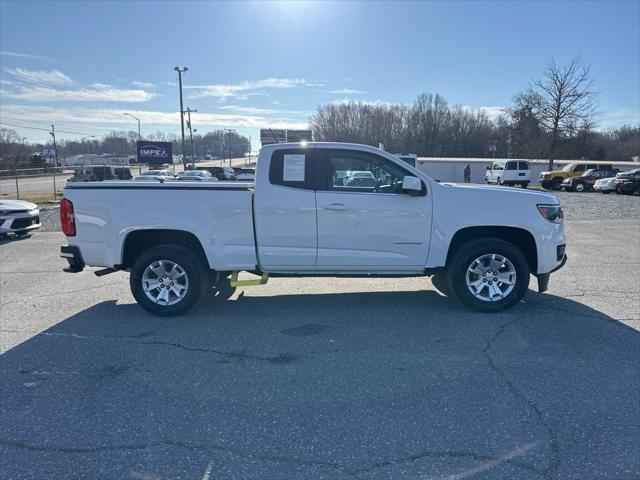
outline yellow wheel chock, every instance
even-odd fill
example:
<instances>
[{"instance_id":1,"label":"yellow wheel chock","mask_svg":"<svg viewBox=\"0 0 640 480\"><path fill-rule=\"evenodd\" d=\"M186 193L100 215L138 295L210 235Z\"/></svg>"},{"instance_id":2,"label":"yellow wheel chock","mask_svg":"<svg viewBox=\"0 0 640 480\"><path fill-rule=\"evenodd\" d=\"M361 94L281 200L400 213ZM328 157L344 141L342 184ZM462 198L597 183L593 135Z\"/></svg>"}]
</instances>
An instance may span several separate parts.
<instances>
[{"instance_id":1,"label":"yellow wheel chock","mask_svg":"<svg viewBox=\"0 0 640 480\"><path fill-rule=\"evenodd\" d=\"M255 286L262 285L266 284L269 278L269 273L263 273L260 279L256 279L242 280L238 280L238 276L241 271L233 271L231 276L231 280L230 284L232 287Z\"/></svg>"}]
</instances>

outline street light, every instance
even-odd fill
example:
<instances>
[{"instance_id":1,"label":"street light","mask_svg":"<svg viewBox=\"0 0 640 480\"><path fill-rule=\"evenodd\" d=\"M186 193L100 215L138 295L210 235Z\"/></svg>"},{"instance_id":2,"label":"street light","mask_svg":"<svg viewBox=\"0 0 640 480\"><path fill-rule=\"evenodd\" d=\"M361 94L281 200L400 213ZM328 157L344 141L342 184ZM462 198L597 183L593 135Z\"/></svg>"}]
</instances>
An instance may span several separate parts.
<instances>
[{"instance_id":1,"label":"street light","mask_svg":"<svg viewBox=\"0 0 640 480\"><path fill-rule=\"evenodd\" d=\"M179 76L179 83L180 105L181 133L182 135L182 154L183 168L187 170L186 161L185 134L184 129L184 112L183 103L182 80L182 73L188 71L188 67L173 67L178 72Z\"/></svg>"},{"instance_id":2,"label":"street light","mask_svg":"<svg viewBox=\"0 0 640 480\"><path fill-rule=\"evenodd\" d=\"M124 115L127 116L134 118L138 123L138 140L141 140L140 119L131 114L127 112L125 112Z\"/></svg>"},{"instance_id":3,"label":"street light","mask_svg":"<svg viewBox=\"0 0 640 480\"><path fill-rule=\"evenodd\" d=\"M94 134L89 136L86 136L81 138L81 140L83 151L83 155L85 155L86 154L85 149L85 145L84 140L88 138L95 138Z\"/></svg>"}]
</instances>

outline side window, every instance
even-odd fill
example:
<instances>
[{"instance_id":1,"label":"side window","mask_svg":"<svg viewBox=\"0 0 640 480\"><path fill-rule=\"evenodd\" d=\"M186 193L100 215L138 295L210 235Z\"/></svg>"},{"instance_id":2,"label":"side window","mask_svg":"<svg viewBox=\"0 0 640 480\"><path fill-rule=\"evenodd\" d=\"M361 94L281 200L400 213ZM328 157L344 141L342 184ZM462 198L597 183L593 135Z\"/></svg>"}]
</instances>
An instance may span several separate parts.
<instances>
[{"instance_id":1,"label":"side window","mask_svg":"<svg viewBox=\"0 0 640 480\"><path fill-rule=\"evenodd\" d=\"M507 170L517 170L518 168L518 162L508 162L506 166Z\"/></svg>"},{"instance_id":2,"label":"side window","mask_svg":"<svg viewBox=\"0 0 640 480\"><path fill-rule=\"evenodd\" d=\"M495 162L492 166L492 170L503 170L503 168L500 164L496 163Z\"/></svg>"},{"instance_id":3,"label":"side window","mask_svg":"<svg viewBox=\"0 0 640 480\"><path fill-rule=\"evenodd\" d=\"M313 153L313 149L289 149L285 150L277 150L272 154L269 172L269 180L271 184L295 188L313 190L315 189L314 178L314 165L312 159Z\"/></svg>"},{"instance_id":4,"label":"side window","mask_svg":"<svg viewBox=\"0 0 640 480\"><path fill-rule=\"evenodd\" d=\"M519 170L529 170L529 166L528 162L519 162Z\"/></svg>"},{"instance_id":5,"label":"side window","mask_svg":"<svg viewBox=\"0 0 640 480\"><path fill-rule=\"evenodd\" d=\"M384 158L369 153L346 150L326 150L326 189L334 191L344 191L374 193L401 193L403 177L410 174L406 170Z\"/></svg>"},{"instance_id":6,"label":"side window","mask_svg":"<svg viewBox=\"0 0 640 480\"><path fill-rule=\"evenodd\" d=\"M584 172L585 170L585 165L583 164L577 164L574 170L576 172Z\"/></svg>"}]
</instances>

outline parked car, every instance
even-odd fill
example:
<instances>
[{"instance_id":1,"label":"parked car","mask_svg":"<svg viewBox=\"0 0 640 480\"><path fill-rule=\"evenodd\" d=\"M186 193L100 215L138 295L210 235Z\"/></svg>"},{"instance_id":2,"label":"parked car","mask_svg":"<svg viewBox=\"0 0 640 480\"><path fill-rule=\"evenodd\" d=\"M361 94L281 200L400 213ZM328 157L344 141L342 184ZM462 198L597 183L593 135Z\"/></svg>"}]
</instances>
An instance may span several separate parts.
<instances>
[{"instance_id":1,"label":"parked car","mask_svg":"<svg viewBox=\"0 0 640 480\"><path fill-rule=\"evenodd\" d=\"M176 177L178 180L191 181L219 181L211 173L205 170L186 170L178 173Z\"/></svg>"},{"instance_id":2,"label":"parked car","mask_svg":"<svg viewBox=\"0 0 640 480\"><path fill-rule=\"evenodd\" d=\"M213 176L219 180L224 181L232 181L236 180L236 175L234 169L230 167L202 167L203 170L210 172Z\"/></svg>"},{"instance_id":3,"label":"parked car","mask_svg":"<svg viewBox=\"0 0 640 480\"><path fill-rule=\"evenodd\" d=\"M165 181L169 180L173 180L177 177L169 170L147 170L149 171L142 172L139 176L134 179L140 181L152 181L158 179L164 180Z\"/></svg>"},{"instance_id":4,"label":"parked car","mask_svg":"<svg viewBox=\"0 0 640 480\"><path fill-rule=\"evenodd\" d=\"M236 180L241 181L254 181L255 179L255 169L251 168L237 168L233 170L235 170Z\"/></svg>"},{"instance_id":5,"label":"parked car","mask_svg":"<svg viewBox=\"0 0 640 480\"><path fill-rule=\"evenodd\" d=\"M620 194L632 194L636 192L640 193L640 169L635 169L633 170L619 173L616 178L616 191Z\"/></svg>"},{"instance_id":6,"label":"parked car","mask_svg":"<svg viewBox=\"0 0 640 480\"><path fill-rule=\"evenodd\" d=\"M581 175L587 170L595 169L608 170L615 170L610 163L600 162L574 162L565 165L561 170L546 171L539 173L539 179L542 187L546 189L559 190L562 186L563 182L565 179Z\"/></svg>"},{"instance_id":7,"label":"parked car","mask_svg":"<svg viewBox=\"0 0 640 480\"><path fill-rule=\"evenodd\" d=\"M531 180L531 174L529 162L524 160L500 160L495 162L486 170L485 181L488 184L506 185L509 186L519 185L523 188L527 188Z\"/></svg>"},{"instance_id":8,"label":"parked car","mask_svg":"<svg viewBox=\"0 0 640 480\"><path fill-rule=\"evenodd\" d=\"M69 261L69 271L81 271L85 265L107 267L98 274L103 275L116 270L130 271L130 288L141 308L162 316L181 314L196 304L209 289L210 282L223 281L231 274L231 286L247 285L237 279L240 271L258 272L263 277L256 283L265 284L270 274L281 276L436 276L446 278L453 294L471 309L486 312L502 311L517 304L527 292L531 272L538 277L538 291L546 291L551 273L564 265L566 241L561 205L555 194L439 183L391 154L367 145L310 142L304 145L272 144L263 147L258 157L255 186L226 182L196 184L185 190L178 182L142 183L131 189L128 182L67 184L60 209L61 225L69 243L61 248L61 255ZM374 186L355 188L338 181L337 171L367 171L376 181ZM122 205L134 205L138 208L118 208Z\"/></svg>"},{"instance_id":9,"label":"parked car","mask_svg":"<svg viewBox=\"0 0 640 480\"><path fill-rule=\"evenodd\" d=\"M19 200L0 200L0 235L11 233L19 235L23 235L33 230L40 228L39 210L37 205L30 202Z\"/></svg>"},{"instance_id":10,"label":"parked car","mask_svg":"<svg viewBox=\"0 0 640 480\"><path fill-rule=\"evenodd\" d=\"M591 169L584 172L582 175L565 179L562 184L562 188L566 191L570 191L583 192L592 189L598 179L615 178L616 172L609 169Z\"/></svg>"},{"instance_id":11,"label":"parked car","mask_svg":"<svg viewBox=\"0 0 640 480\"><path fill-rule=\"evenodd\" d=\"M81 181L85 182L111 180L131 180L133 177L129 166L102 165L81 165L74 168L74 176L69 179L69 181Z\"/></svg>"},{"instance_id":12,"label":"parked car","mask_svg":"<svg viewBox=\"0 0 640 480\"><path fill-rule=\"evenodd\" d=\"M616 191L617 187L617 181L616 177L608 177L610 178L597 179L592 190L601 192L605 194L608 194Z\"/></svg>"}]
</instances>

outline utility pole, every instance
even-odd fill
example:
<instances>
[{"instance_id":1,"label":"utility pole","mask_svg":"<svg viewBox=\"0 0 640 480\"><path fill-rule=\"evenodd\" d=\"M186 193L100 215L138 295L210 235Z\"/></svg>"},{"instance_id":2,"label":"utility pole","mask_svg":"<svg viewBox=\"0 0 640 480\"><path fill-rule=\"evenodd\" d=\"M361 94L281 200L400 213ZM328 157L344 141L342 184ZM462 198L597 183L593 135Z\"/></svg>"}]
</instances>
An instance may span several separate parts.
<instances>
[{"instance_id":1,"label":"utility pole","mask_svg":"<svg viewBox=\"0 0 640 480\"><path fill-rule=\"evenodd\" d=\"M186 157L185 137L184 124L184 111L183 102L182 79L182 73L188 71L188 67L173 67L178 72L179 76L179 82L180 104L181 124L182 146L182 161L184 170L187 170Z\"/></svg>"},{"instance_id":2,"label":"utility pole","mask_svg":"<svg viewBox=\"0 0 640 480\"><path fill-rule=\"evenodd\" d=\"M188 106L186 110L184 113L186 112L188 116L187 123L188 129L189 127L190 137L191 149L192 165L195 170L195 156L193 138L192 123L191 125L190 113L193 112L197 112L197 109L190 109Z\"/></svg>"},{"instance_id":3,"label":"utility pole","mask_svg":"<svg viewBox=\"0 0 640 480\"><path fill-rule=\"evenodd\" d=\"M227 144L227 155L229 159L229 165L231 168L231 147L230 149L231 143L231 133L236 131L232 129L223 129L228 133L229 137L229 141Z\"/></svg>"},{"instance_id":4,"label":"utility pole","mask_svg":"<svg viewBox=\"0 0 640 480\"><path fill-rule=\"evenodd\" d=\"M55 162L53 172L53 185L54 201L56 198L57 193L56 190L56 179L55 175L58 164L58 153L55 134L55 128L53 124L52 125L52 131L48 133L52 134L53 139L55 158Z\"/></svg>"},{"instance_id":5,"label":"utility pole","mask_svg":"<svg viewBox=\"0 0 640 480\"><path fill-rule=\"evenodd\" d=\"M141 135L140 120L139 118L127 112L124 113L125 116L129 116L137 120L138 126L138 140L141 140Z\"/></svg>"}]
</instances>

